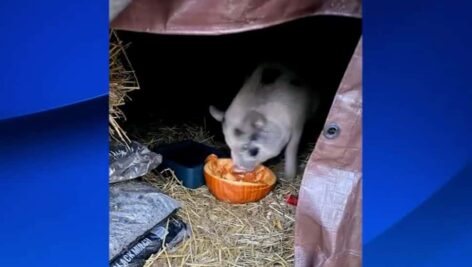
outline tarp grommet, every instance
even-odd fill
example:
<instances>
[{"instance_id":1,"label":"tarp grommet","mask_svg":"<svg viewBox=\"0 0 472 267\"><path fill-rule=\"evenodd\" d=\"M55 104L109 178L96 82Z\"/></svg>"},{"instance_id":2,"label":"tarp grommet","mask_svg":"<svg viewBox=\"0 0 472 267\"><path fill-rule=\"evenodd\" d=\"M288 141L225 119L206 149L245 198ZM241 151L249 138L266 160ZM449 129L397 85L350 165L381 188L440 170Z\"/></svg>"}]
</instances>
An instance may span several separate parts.
<instances>
[{"instance_id":1,"label":"tarp grommet","mask_svg":"<svg viewBox=\"0 0 472 267\"><path fill-rule=\"evenodd\" d=\"M333 139L339 136L340 132L340 128L337 123L329 123L325 128L323 132L324 137L328 139Z\"/></svg>"}]
</instances>

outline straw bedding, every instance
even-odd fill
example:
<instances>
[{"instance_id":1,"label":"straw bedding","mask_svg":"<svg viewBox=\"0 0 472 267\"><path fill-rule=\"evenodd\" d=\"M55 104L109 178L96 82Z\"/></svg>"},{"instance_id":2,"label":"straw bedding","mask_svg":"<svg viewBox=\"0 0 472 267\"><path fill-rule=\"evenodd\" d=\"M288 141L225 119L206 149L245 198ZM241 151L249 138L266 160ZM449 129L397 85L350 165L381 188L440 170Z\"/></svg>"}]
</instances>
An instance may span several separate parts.
<instances>
[{"instance_id":1,"label":"straw bedding","mask_svg":"<svg viewBox=\"0 0 472 267\"><path fill-rule=\"evenodd\" d=\"M181 202L182 208L177 214L191 226L192 233L191 237L172 250L165 249L149 258L145 266L149 267L154 266L293 266L294 256L293 246L294 240L295 207L285 203L285 197L289 194L297 195L301 180L300 174L294 181L285 181L280 179L274 190L265 198L259 202L240 205L234 205L221 202L215 199L209 192L206 186L195 189L189 189L181 186L173 171L168 169L160 173L150 173L143 178L167 194ZM145 136L140 136L138 140L152 147L161 144L187 139L191 139L214 146L219 147L225 145L214 141L212 135L201 126L188 124L180 126L165 126L149 130ZM308 144L305 150L301 151L300 155L302 170L314 144ZM281 175L283 168L283 161L269 166L276 174Z\"/></svg>"},{"instance_id":2,"label":"straw bedding","mask_svg":"<svg viewBox=\"0 0 472 267\"><path fill-rule=\"evenodd\" d=\"M139 85L136 77L129 60L128 59L125 51L126 47L118 37L114 30L110 30L109 37L109 116L109 130L110 136L113 140L127 144L130 141L125 131L119 126L119 121L125 119L125 115L119 108L124 105L129 98L127 94L132 91L139 89Z\"/></svg>"}]
</instances>

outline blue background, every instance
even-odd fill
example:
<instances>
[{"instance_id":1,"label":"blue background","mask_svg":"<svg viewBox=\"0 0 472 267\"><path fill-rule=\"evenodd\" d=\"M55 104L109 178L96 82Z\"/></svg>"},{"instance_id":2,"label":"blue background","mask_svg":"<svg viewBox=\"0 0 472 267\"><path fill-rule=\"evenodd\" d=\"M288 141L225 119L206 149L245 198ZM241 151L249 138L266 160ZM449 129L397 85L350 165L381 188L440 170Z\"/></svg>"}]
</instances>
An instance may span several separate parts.
<instances>
[{"instance_id":1,"label":"blue background","mask_svg":"<svg viewBox=\"0 0 472 267\"><path fill-rule=\"evenodd\" d=\"M364 190L363 201L363 220L364 266L471 266L469 257L472 253L471 237L472 207L470 197L472 190L472 93L470 67L472 56L472 20L470 14L471 4L465 1L456 2L414 0L416 1L364 1L364 68L363 165Z\"/></svg>"},{"instance_id":2,"label":"blue background","mask_svg":"<svg viewBox=\"0 0 472 267\"><path fill-rule=\"evenodd\" d=\"M106 266L108 261L108 148L107 109L108 73L108 3L104 1L22 1L2 0L0 4L0 26L3 36L0 46L0 91L3 97L0 101L0 266L93 266ZM472 255L471 202L469 198L472 187L472 149L471 136L472 92L470 66L472 55L470 3L456 0L453 5L442 1L368 1L364 3L364 185L363 212L364 266L470 266L468 256Z\"/></svg>"},{"instance_id":3,"label":"blue background","mask_svg":"<svg viewBox=\"0 0 472 267\"><path fill-rule=\"evenodd\" d=\"M108 102L106 96L108 92L108 1L29 1L1 0L0 5L0 30L2 34L0 45L0 136L0 266L108 266Z\"/></svg>"}]
</instances>

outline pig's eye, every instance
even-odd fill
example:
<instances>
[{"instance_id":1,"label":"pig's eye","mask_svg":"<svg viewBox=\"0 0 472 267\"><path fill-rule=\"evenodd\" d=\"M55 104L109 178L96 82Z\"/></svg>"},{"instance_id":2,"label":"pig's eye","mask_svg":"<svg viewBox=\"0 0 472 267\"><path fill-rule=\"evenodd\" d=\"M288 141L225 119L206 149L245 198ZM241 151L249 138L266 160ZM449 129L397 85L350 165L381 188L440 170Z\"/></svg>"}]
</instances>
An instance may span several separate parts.
<instances>
[{"instance_id":1,"label":"pig's eye","mask_svg":"<svg viewBox=\"0 0 472 267\"><path fill-rule=\"evenodd\" d=\"M257 155L259 151L260 150L256 147L254 148L250 148L249 151L250 156L254 157L257 156Z\"/></svg>"},{"instance_id":2,"label":"pig's eye","mask_svg":"<svg viewBox=\"0 0 472 267\"><path fill-rule=\"evenodd\" d=\"M236 128L235 130L234 128L234 134L237 136L241 136L243 133L240 129Z\"/></svg>"}]
</instances>

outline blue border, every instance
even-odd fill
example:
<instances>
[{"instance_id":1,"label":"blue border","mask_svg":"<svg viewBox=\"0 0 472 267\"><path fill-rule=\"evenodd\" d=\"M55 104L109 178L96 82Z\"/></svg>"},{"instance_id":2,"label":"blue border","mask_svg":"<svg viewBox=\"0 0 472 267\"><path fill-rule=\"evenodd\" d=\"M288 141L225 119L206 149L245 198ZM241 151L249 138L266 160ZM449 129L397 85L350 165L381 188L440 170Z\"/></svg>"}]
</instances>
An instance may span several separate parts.
<instances>
[{"instance_id":1,"label":"blue border","mask_svg":"<svg viewBox=\"0 0 472 267\"><path fill-rule=\"evenodd\" d=\"M472 94L470 64L472 57L471 12L472 6L464 1L454 2L416 0L412 1L364 1L364 89L363 174L364 178L363 219L364 266L471 266L466 255L472 255L472 246L464 241L472 235L472 228L466 226L472 213L471 202L466 196L466 190L472 189L469 181L472 177L469 166L472 162L472 119Z\"/></svg>"},{"instance_id":2,"label":"blue border","mask_svg":"<svg viewBox=\"0 0 472 267\"><path fill-rule=\"evenodd\" d=\"M24 1L2 0L0 4L0 30L3 36L0 45L0 89L2 97L0 104L0 266L108 266L108 98L108 1Z\"/></svg>"}]
</instances>

